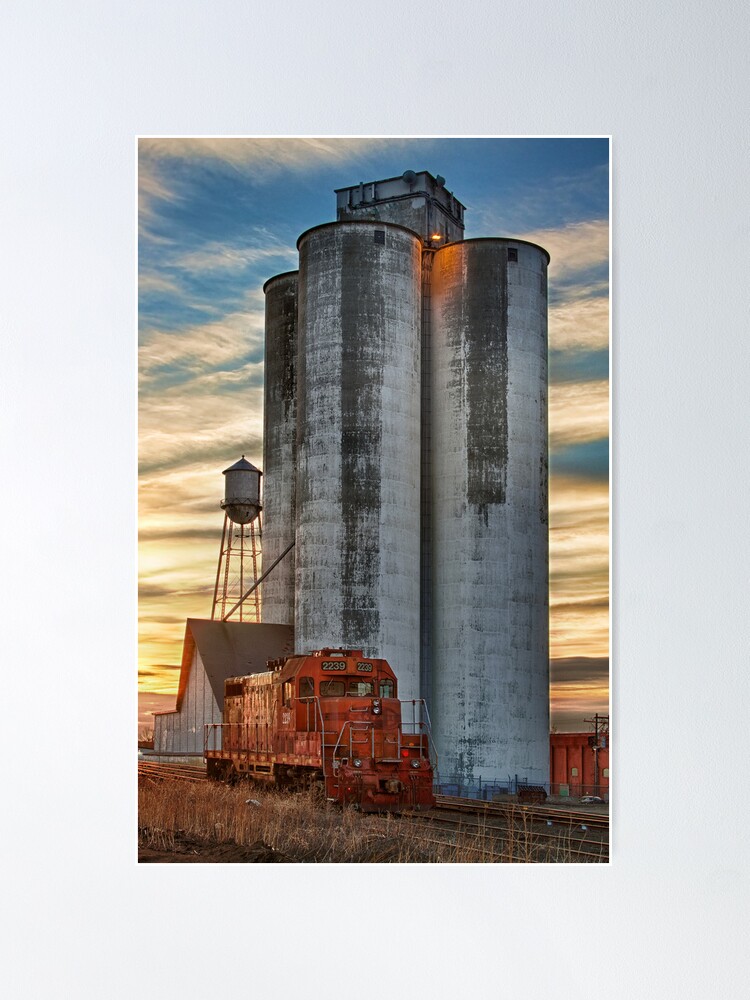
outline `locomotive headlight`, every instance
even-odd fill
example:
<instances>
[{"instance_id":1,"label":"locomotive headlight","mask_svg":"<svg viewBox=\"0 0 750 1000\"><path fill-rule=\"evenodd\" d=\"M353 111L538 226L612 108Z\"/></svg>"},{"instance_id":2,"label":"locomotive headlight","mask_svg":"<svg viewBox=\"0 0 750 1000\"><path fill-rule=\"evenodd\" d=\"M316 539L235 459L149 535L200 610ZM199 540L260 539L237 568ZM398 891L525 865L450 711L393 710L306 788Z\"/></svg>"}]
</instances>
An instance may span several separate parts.
<instances>
[{"instance_id":1,"label":"locomotive headlight","mask_svg":"<svg viewBox=\"0 0 750 1000\"><path fill-rule=\"evenodd\" d=\"M381 714L382 710L381 704L379 699L375 699L372 704L372 710L373 714L377 715Z\"/></svg>"},{"instance_id":2,"label":"locomotive headlight","mask_svg":"<svg viewBox=\"0 0 750 1000\"><path fill-rule=\"evenodd\" d=\"M420 763L419 759L413 759L410 765L414 768L419 768L420 764Z\"/></svg>"},{"instance_id":3,"label":"locomotive headlight","mask_svg":"<svg viewBox=\"0 0 750 1000\"><path fill-rule=\"evenodd\" d=\"M354 767L357 768L361 768L362 766L362 761L357 758L352 761Z\"/></svg>"}]
</instances>

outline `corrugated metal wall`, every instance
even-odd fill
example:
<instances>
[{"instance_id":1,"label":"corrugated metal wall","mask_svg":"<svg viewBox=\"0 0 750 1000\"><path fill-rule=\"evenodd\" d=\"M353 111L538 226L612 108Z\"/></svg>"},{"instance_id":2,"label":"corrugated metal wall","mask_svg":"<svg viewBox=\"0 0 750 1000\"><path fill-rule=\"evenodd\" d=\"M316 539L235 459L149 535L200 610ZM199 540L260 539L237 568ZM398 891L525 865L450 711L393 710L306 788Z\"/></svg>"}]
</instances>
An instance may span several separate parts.
<instances>
[{"instance_id":1,"label":"corrugated metal wall","mask_svg":"<svg viewBox=\"0 0 750 1000\"><path fill-rule=\"evenodd\" d=\"M222 719L222 711L214 696L197 648L193 654L187 686L180 711L154 716L154 752L163 754L178 753L192 753L202 756L204 745L203 723L220 723Z\"/></svg>"}]
</instances>

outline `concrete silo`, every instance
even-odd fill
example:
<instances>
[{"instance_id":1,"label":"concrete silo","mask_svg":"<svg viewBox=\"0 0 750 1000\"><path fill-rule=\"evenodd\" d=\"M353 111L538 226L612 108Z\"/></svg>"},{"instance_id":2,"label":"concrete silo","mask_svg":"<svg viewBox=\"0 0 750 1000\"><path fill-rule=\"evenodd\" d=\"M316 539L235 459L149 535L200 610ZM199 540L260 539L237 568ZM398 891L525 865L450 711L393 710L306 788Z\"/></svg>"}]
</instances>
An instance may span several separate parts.
<instances>
[{"instance_id":1,"label":"concrete silo","mask_svg":"<svg viewBox=\"0 0 750 1000\"><path fill-rule=\"evenodd\" d=\"M266 297L265 331L264 446L264 516L263 549L264 568L269 568L295 538L295 519L296 437L297 381L296 376L298 271L276 275L266 282L263 289ZM292 624L294 620L294 568L295 552L293 548L274 569L263 585L262 619L266 623Z\"/></svg>"},{"instance_id":2,"label":"concrete silo","mask_svg":"<svg viewBox=\"0 0 750 1000\"><path fill-rule=\"evenodd\" d=\"M420 514L420 412L421 240L407 228L386 222L352 221L317 226L300 236L297 393L297 491L295 648L302 651L333 644L363 648L367 654L386 657L398 670L401 698L419 697Z\"/></svg>"},{"instance_id":3,"label":"concrete silo","mask_svg":"<svg viewBox=\"0 0 750 1000\"><path fill-rule=\"evenodd\" d=\"M518 240L477 239L447 245L434 253L431 280L430 488L432 527L432 688L431 711L442 776L457 775L461 781L523 779L546 783L549 769L547 435L547 254L541 247Z\"/></svg>"}]
</instances>

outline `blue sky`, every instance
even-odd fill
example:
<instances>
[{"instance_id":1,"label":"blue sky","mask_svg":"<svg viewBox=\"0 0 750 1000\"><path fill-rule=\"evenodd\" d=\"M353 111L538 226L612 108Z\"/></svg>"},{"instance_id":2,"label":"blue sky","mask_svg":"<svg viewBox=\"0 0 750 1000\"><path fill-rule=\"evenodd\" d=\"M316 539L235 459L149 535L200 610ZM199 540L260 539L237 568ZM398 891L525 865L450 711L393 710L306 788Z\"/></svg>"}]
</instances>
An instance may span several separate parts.
<instances>
[{"instance_id":1,"label":"blue sky","mask_svg":"<svg viewBox=\"0 0 750 1000\"><path fill-rule=\"evenodd\" d=\"M241 139L153 138L139 141L139 280L141 688L159 708L175 687L185 616L208 616L221 529L221 471L242 453L261 466L263 350L263 283L273 274L297 267L296 239L306 228L335 219L335 188L421 170L445 176L447 188L465 205L466 237L513 236L538 242L550 251L550 454L551 654L553 658L553 719L563 728L583 713L606 710L608 635L608 399L609 144L607 139Z\"/></svg>"}]
</instances>

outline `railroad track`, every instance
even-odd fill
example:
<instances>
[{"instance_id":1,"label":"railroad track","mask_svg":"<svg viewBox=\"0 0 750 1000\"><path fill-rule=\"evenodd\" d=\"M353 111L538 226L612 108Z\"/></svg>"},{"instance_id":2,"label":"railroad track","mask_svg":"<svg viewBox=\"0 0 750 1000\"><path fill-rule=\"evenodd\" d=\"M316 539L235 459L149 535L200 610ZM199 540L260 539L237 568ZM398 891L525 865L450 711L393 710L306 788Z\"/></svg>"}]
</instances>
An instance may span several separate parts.
<instances>
[{"instance_id":1,"label":"railroad track","mask_svg":"<svg viewBox=\"0 0 750 1000\"><path fill-rule=\"evenodd\" d=\"M415 826L426 827L432 835L444 838L433 842L453 848L462 840L470 845L474 842L476 849L484 855L493 855L492 860L503 861L555 862L562 861L603 863L608 861L608 841L600 838L602 832L590 832L574 826L559 826L555 829L540 828L539 822L528 816L513 816L508 812L494 815L465 809L452 810L445 806L427 813L410 815L409 820Z\"/></svg>"},{"instance_id":2,"label":"railroad track","mask_svg":"<svg viewBox=\"0 0 750 1000\"><path fill-rule=\"evenodd\" d=\"M175 763L168 763L149 761L138 759L138 775L159 780L168 778L186 781L194 783L207 780L205 767Z\"/></svg>"},{"instance_id":3,"label":"railroad track","mask_svg":"<svg viewBox=\"0 0 750 1000\"><path fill-rule=\"evenodd\" d=\"M535 805L528 806L516 803L506 803L488 802L451 796L437 795L436 800L436 809L467 813L472 815L505 816L511 815L517 820L526 817L535 821L545 822L568 827L584 827L588 830L609 830L609 816L603 814L551 806Z\"/></svg>"},{"instance_id":4,"label":"railroad track","mask_svg":"<svg viewBox=\"0 0 750 1000\"><path fill-rule=\"evenodd\" d=\"M609 827L608 816L585 811L539 805L529 806L513 803L492 803L449 796L437 796L436 809L424 816L437 825L479 837L494 837L505 845L505 852L520 860L559 860L560 855L571 861L607 862L609 858L608 833Z\"/></svg>"}]
</instances>

